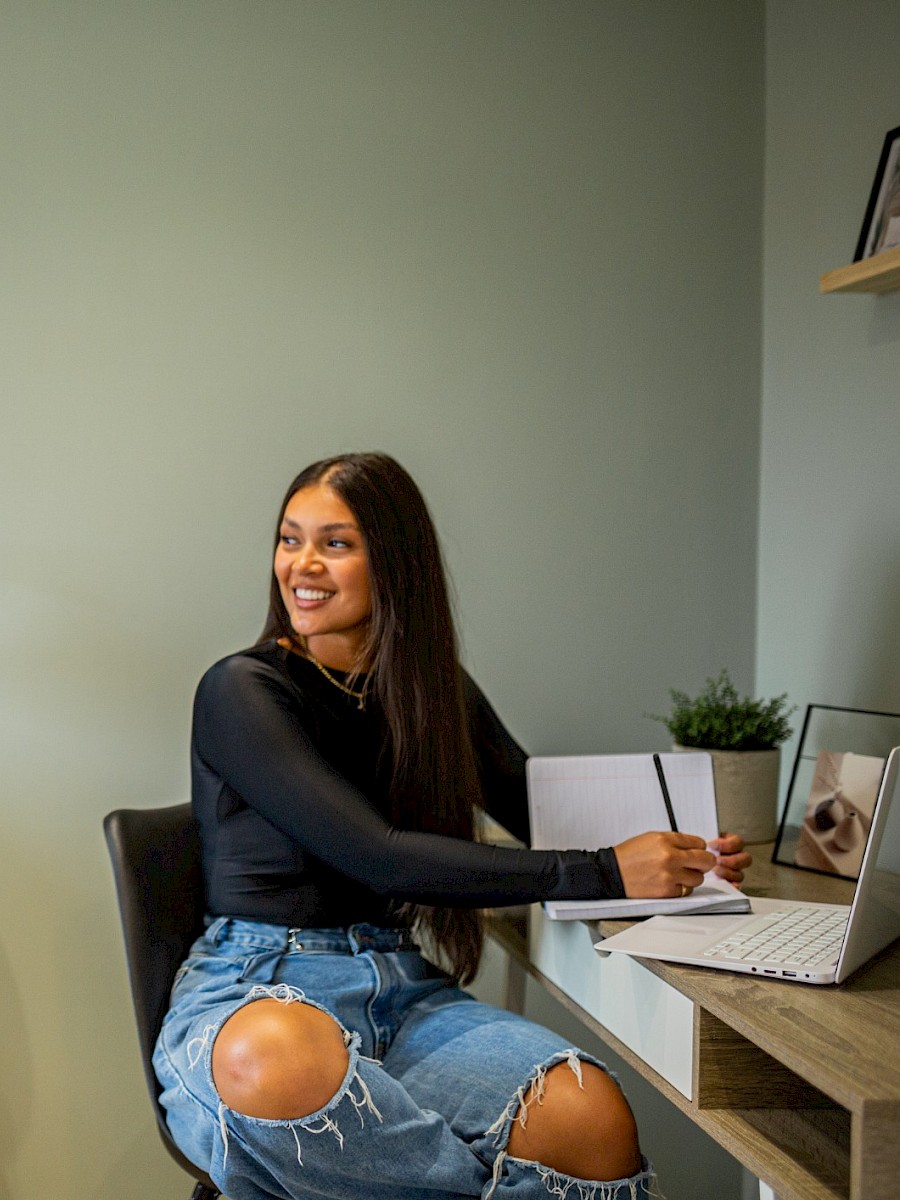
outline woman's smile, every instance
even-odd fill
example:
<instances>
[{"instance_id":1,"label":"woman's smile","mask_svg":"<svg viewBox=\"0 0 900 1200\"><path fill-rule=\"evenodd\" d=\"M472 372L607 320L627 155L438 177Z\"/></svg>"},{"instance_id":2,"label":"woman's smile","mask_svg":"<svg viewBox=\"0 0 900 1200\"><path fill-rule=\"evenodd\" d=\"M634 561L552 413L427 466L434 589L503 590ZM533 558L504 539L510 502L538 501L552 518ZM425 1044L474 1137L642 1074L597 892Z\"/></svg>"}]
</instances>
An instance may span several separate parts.
<instances>
[{"instance_id":1,"label":"woman's smile","mask_svg":"<svg viewBox=\"0 0 900 1200\"><path fill-rule=\"evenodd\" d=\"M273 568L292 629L308 650L325 665L344 670L361 669L371 613L371 593L366 543L352 511L324 481L299 490L288 501L281 524Z\"/></svg>"},{"instance_id":2,"label":"woman's smile","mask_svg":"<svg viewBox=\"0 0 900 1200\"><path fill-rule=\"evenodd\" d=\"M303 607L308 607L311 605L321 603L330 599L336 593L326 590L299 587L294 589L294 593L297 603Z\"/></svg>"}]
</instances>

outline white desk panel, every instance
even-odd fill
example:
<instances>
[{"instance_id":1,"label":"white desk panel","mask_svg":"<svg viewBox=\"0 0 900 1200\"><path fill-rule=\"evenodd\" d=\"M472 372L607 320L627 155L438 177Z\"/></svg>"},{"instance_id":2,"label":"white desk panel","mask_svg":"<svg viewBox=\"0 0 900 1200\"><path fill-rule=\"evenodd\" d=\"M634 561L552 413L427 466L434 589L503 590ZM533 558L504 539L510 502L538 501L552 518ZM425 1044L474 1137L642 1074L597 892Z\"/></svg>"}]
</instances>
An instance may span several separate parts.
<instances>
[{"instance_id":1,"label":"white desk panel","mask_svg":"<svg viewBox=\"0 0 900 1200\"><path fill-rule=\"evenodd\" d=\"M621 954L603 958L593 950L593 930L580 921L549 921L539 909L533 909L529 928L529 951L531 960L540 971L687 1098L692 1097L693 1002L650 972L639 963Z\"/></svg>"}]
</instances>

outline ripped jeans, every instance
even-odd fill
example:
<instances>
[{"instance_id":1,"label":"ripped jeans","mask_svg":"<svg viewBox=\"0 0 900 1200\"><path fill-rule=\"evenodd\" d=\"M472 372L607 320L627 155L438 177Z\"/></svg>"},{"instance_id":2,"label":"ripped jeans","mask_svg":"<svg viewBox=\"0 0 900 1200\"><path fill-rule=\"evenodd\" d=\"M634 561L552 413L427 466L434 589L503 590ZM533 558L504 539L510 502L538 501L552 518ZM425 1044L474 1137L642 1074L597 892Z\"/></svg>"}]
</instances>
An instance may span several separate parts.
<instances>
[{"instance_id":1,"label":"ripped jeans","mask_svg":"<svg viewBox=\"0 0 900 1200\"><path fill-rule=\"evenodd\" d=\"M177 978L153 1059L173 1139L193 1162L204 1169L231 1200L302 1200L314 1197L335 1200L539 1200L549 1196L579 1200L647 1200L654 1178L647 1162L636 1176L611 1182L581 1181L505 1153L512 1120L528 1120L523 1098L533 1083L538 1094L546 1069L565 1060L580 1079L580 1061L598 1061L569 1047L560 1037L520 1016L477 1002L422 957L404 932L357 925L347 929L289 930L285 927L218 917L193 947ZM211 1074L212 1045L220 1028L243 1004L265 997L312 1004L331 1014L341 1028L350 1059L345 1076L334 1097L321 1110L293 1121L249 1117L227 1107L219 1098Z\"/></svg>"}]
</instances>

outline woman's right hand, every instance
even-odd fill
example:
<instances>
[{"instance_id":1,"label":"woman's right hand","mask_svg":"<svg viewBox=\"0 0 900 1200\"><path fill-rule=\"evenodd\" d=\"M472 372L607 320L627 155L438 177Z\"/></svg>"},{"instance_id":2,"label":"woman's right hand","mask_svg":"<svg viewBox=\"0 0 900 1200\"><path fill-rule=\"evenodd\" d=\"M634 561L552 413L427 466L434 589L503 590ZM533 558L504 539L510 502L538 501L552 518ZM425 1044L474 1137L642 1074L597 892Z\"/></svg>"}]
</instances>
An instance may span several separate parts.
<instances>
[{"instance_id":1,"label":"woman's right hand","mask_svg":"<svg viewBox=\"0 0 900 1200\"><path fill-rule=\"evenodd\" d=\"M705 840L695 835L668 832L650 832L628 839L613 848L615 853L627 898L671 898L685 895L702 882L704 874L716 865L716 855L707 850Z\"/></svg>"}]
</instances>

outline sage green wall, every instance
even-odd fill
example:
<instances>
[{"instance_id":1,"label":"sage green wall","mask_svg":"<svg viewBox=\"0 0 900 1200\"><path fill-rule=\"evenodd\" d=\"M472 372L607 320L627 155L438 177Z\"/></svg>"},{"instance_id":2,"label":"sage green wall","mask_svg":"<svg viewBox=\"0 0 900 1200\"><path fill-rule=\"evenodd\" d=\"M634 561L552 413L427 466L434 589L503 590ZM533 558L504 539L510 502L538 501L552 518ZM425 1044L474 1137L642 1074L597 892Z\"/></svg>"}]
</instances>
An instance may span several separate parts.
<instances>
[{"instance_id":1,"label":"sage green wall","mask_svg":"<svg viewBox=\"0 0 900 1200\"><path fill-rule=\"evenodd\" d=\"M767 8L764 329L758 650L758 683L768 693L786 690L801 709L809 702L900 711L900 295L818 295L818 275L851 261L885 132L900 124L895 50L900 38L900 6L888 0L862 0L849 6L837 0L770 0Z\"/></svg>"},{"instance_id":2,"label":"sage green wall","mask_svg":"<svg viewBox=\"0 0 900 1200\"><path fill-rule=\"evenodd\" d=\"M514 730L532 751L636 750L665 740L640 714L663 705L669 685L692 686L724 662L749 687L754 663L762 132L762 5L741 0L561 2L335 0L5 0L0 44L2 313L0 481L2 857L0 876L0 1200L184 1196L184 1180L157 1147L137 1066L101 816L113 806L176 802L186 795L189 706L196 678L211 660L254 639L264 604L271 519L286 480L310 458L340 449L382 447L406 462L431 498L458 588L468 660Z\"/></svg>"}]
</instances>

